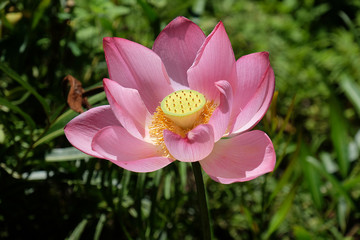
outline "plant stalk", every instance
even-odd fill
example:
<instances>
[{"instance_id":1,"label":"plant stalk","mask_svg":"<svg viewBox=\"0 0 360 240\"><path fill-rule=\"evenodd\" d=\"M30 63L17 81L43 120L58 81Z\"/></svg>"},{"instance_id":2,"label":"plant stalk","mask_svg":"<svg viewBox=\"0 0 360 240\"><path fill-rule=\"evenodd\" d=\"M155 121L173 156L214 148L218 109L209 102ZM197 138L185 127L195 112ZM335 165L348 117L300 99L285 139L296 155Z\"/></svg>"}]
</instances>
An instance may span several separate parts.
<instances>
[{"instance_id":1,"label":"plant stalk","mask_svg":"<svg viewBox=\"0 0 360 240\"><path fill-rule=\"evenodd\" d=\"M203 237L204 240L211 240L211 231L209 213L206 195L204 184L201 167L199 162L192 162L192 166L194 174L196 184L198 201L199 205L200 214Z\"/></svg>"}]
</instances>

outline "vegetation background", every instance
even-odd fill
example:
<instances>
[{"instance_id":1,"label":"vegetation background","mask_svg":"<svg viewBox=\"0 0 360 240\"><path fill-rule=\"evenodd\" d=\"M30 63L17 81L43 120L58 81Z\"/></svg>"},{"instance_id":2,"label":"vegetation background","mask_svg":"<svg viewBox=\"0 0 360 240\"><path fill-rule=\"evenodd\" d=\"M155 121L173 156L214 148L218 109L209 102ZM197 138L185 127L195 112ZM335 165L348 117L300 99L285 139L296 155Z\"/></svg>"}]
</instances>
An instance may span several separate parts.
<instances>
[{"instance_id":1,"label":"vegetation background","mask_svg":"<svg viewBox=\"0 0 360 240\"><path fill-rule=\"evenodd\" d=\"M107 161L91 158L73 149L62 133L64 125L78 114L68 108L62 89L62 80L68 73L80 80L86 90L101 85L102 79L108 76L101 40L106 36L118 36L151 47L157 35L171 20L180 15L190 18L208 35L219 20L223 21L237 58L245 54L261 51L269 51L276 78L276 93L271 107L266 116L256 128L266 131L272 139L277 153L276 171L249 182L223 185L205 177L206 186L215 239L360 239L360 57L360 0L306 0L302 1L290 0L222 0L39 0L35 1L1 0L0 5L0 224L0 239L200 239L201 235L194 181L190 165L178 162L154 173L138 174L125 171ZM107 104L104 92L88 97L92 106Z\"/></svg>"}]
</instances>

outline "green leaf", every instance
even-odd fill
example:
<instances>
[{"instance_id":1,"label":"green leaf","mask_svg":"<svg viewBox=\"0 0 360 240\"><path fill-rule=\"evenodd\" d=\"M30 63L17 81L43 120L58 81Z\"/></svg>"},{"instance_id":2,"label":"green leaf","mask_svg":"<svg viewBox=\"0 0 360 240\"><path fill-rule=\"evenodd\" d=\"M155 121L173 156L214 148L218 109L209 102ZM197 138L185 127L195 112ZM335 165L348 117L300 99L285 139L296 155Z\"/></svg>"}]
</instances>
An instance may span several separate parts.
<instances>
[{"instance_id":1,"label":"green leaf","mask_svg":"<svg viewBox=\"0 0 360 240\"><path fill-rule=\"evenodd\" d=\"M192 11L197 15L200 16L202 15L205 9L206 1L207 0L195 0L192 7Z\"/></svg>"},{"instance_id":2,"label":"green leaf","mask_svg":"<svg viewBox=\"0 0 360 240\"><path fill-rule=\"evenodd\" d=\"M129 191L129 185L132 172L130 171L123 170L123 175L121 179L121 183L122 189L121 187L120 193L119 195L120 199L124 198L124 196L127 196Z\"/></svg>"},{"instance_id":3,"label":"green leaf","mask_svg":"<svg viewBox=\"0 0 360 240\"><path fill-rule=\"evenodd\" d=\"M296 166L297 158L298 154L295 154L294 156L288 165L285 171L282 175L281 178L276 185L276 186L269 198L268 203L269 205L281 190L290 182L291 182L290 179L293 175L294 170Z\"/></svg>"},{"instance_id":4,"label":"green leaf","mask_svg":"<svg viewBox=\"0 0 360 240\"><path fill-rule=\"evenodd\" d=\"M17 106L3 98L0 97L0 105L6 106L6 107L19 114L23 117L31 129L35 129L36 125L35 123L29 115L23 111Z\"/></svg>"},{"instance_id":5,"label":"green leaf","mask_svg":"<svg viewBox=\"0 0 360 240\"><path fill-rule=\"evenodd\" d=\"M355 187L358 186L360 186L360 175L357 175L357 176L350 178L346 179L343 184L344 189L349 191L350 190Z\"/></svg>"},{"instance_id":6,"label":"green leaf","mask_svg":"<svg viewBox=\"0 0 360 240\"><path fill-rule=\"evenodd\" d=\"M247 206L243 205L240 207L243 212L244 217L245 217L248 224L254 233L255 232L259 230L256 230L257 226L255 222L254 224L254 219L252 211L250 210L249 209Z\"/></svg>"},{"instance_id":7,"label":"green leaf","mask_svg":"<svg viewBox=\"0 0 360 240\"><path fill-rule=\"evenodd\" d=\"M95 231L94 240L99 240L100 238L103 227L106 220L106 218L105 214L101 214L101 215L97 224Z\"/></svg>"},{"instance_id":8,"label":"green leaf","mask_svg":"<svg viewBox=\"0 0 360 240\"><path fill-rule=\"evenodd\" d=\"M294 235L296 240L311 240L315 238L311 235L311 233L306 230L306 229L301 226L294 226Z\"/></svg>"},{"instance_id":9,"label":"green leaf","mask_svg":"<svg viewBox=\"0 0 360 240\"><path fill-rule=\"evenodd\" d=\"M309 156L307 159L307 161L312 167L315 170L328 180L332 185L332 186L336 193L346 199L351 206L354 207L355 205L352 199L349 194L340 182L332 175L327 172L325 168L319 161L314 158Z\"/></svg>"},{"instance_id":10,"label":"green leaf","mask_svg":"<svg viewBox=\"0 0 360 240\"><path fill-rule=\"evenodd\" d=\"M45 11L49 6L51 2L51 0L42 0L34 13L32 24L31 28L34 29L38 24L40 20L43 16Z\"/></svg>"},{"instance_id":11,"label":"green leaf","mask_svg":"<svg viewBox=\"0 0 360 240\"><path fill-rule=\"evenodd\" d=\"M79 114L74 111L70 109L64 113L59 117L56 120L50 127L44 135L44 136L35 142L34 147L34 148L55 138L60 136L64 134L64 128L67 123L76 116ZM106 96L104 92L94 95L88 99L89 103L92 105L106 98Z\"/></svg>"},{"instance_id":12,"label":"green leaf","mask_svg":"<svg viewBox=\"0 0 360 240\"><path fill-rule=\"evenodd\" d=\"M0 145L3 144L4 144L5 140L5 133L3 129L4 125L0 124Z\"/></svg>"},{"instance_id":13,"label":"green leaf","mask_svg":"<svg viewBox=\"0 0 360 240\"><path fill-rule=\"evenodd\" d=\"M70 147L66 148L59 148L51 149L53 150L49 153L45 154L45 161L50 162L70 161L74 160L83 159L87 159L92 156L90 156L84 153L73 147Z\"/></svg>"},{"instance_id":14,"label":"green leaf","mask_svg":"<svg viewBox=\"0 0 360 240\"><path fill-rule=\"evenodd\" d=\"M1 3L0 4L0 10L4 9L9 2L10 1L5 1Z\"/></svg>"},{"instance_id":15,"label":"green leaf","mask_svg":"<svg viewBox=\"0 0 360 240\"><path fill-rule=\"evenodd\" d=\"M350 18L345 12L341 11L340 10L339 15L345 23L350 29L356 40L359 45L360 45L360 41L359 34L357 26L354 25Z\"/></svg>"},{"instance_id":16,"label":"green leaf","mask_svg":"<svg viewBox=\"0 0 360 240\"><path fill-rule=\"evenodd\" d=\"M343 197L339 197L338 201L337 212L337 216L340 228L341 228L342 232L345 232L346 228L346 221L348 209L348 205L344 198Z\"/></svg>"},{"instance_id":17,"label":"green leaf","mask_svg":"<svg viewBox=\"0 0 360 240\"><path fill-rule=\"evenodd\" d=\"M77 57L81 55L81 50L78 45L74 42L73 41L69 41L68 43L68 47L69 47L73 54L73 55Z\"/></svg>"},{"instance_id":18,"label":"green leaf","mask_svg":"<svg viewBox=\"0 0 360 240\"><path fill-rule=\"evenodd\" d=\"M64 128L67 123L76 116L78 115L77 113L72 110L68 110L68 111L61 115L48 130L45 135L34 143L34 148L55 138L64 134Z\"/></svg>"},{"instance_id":19,"label":"green leaf","mask_svg":"<svg viewBox=\"0 0 360 240\"><path fill-rule=\"evenodd\" d=\"M300 161L303 171L305 179L306 182L309 189L314 202L315 207L319 209L321 209L323 205L323 196L320 191L321 183L319 174L316 171L307 160L309 155L310 155L308 147L303 143L301 144L300 153Z\"/></svg>"},{"instance_id":20,"label":"green leaf","mask_svg":"<svg viewBox=\"0 0 360 240\"><path fill-rule=\"evenodd\" d=\"M334 94L330 98L330 119L331 139L333 143L337 157L337 160L339 167L340 172L343 178L347 176L349 168L350 163L348 153L348 146L349 140L348 142L347 128L348 124L345 118L343 113L343 109L339 102L336 98Z\"/></svg>"},{"instance_id":21,"label":"green leaf","mask_svg":"<svg viewBox=\"0 0 360 240\"><path fill-rule=\"evenodd\" d=\"M165 174L164 189L164 196L166 200L167 198L167 200L171 198L171 194L172 180L172 174L167 174L166 176Z\"/></svg>"},{"instance_id":22,"label":"green leaf","mask_svg":"<svg viewBox=\"0 0 360 240\"><path fill-rule=\"evenodd\" d=\"M359 116L360 116L360 88L358 84L353 80L347 76L343 76L340 82L340 86L343 91L355 108Z\"/></svg>"},{"instance_id":23,"label":"green leaf","mask_svg":"<svg viewBox=\"0 0 360 240\"><path fill-rule=\"evenodd\" d=\"M41 104L42 105L44 110L47 115L50 111L50 109L44 98L27 82L22 79L18 74L4 63L1 63L0 61L0 70L2 71L10 77L20 84L32 94L34 95Z\"/></svg>"},{"instance_id":24,"label":"green leaf","mask_svg":"<svg viewBox=\"0 0 360 240\"><path fill-rule=\"evenodd\" d=\"M137 2L142 8L145 13L146 17L153 23L154 22L158 19L157 13L154 10L146 1L142 0L137 0Z\"/></svg>"},{"instance_id":25,"label":"green leaf","mask_svg":"<svg viewBox=\"0 0 360 240\"><path fill-rule=\"evenodd\" d=\"M81 236L85 228L88 221L87 219L83 219L76 227L68 239L69 240L76 240L80 239Z\"/></svg>"},{"instance_id":26,"label":"green leaf","mask_svg":"<svg viewBox=\"0 0 360 240\"><path fill-rule=\"evenodd\" d=\"M187 163L178 161L179 174L180 176L181 191L184 192L185 190L188 177L187 174L187 168L188 164Z\"/></svg>"},{"instance_id":27,"label":"green leaf","mask_svg":"<svg viewBox=\"0 0 360 240\"><path fill-rule=\"evenodd\" d=\"M285 219L286 216L290 210L294 199L296 194L297 187L299 186L300 182L300 177L293 185L293 186L290 192L286 196L284 200L281 204L279 209L275 213L270 221L269 227L265 234L265 239L267 239L272 235L270 234L274 233Z\"/></svg>"},{"instance_id":28,"label":"green leaf","mask_svg":"<svg viewBox=\"0 0 360 240\"><path fill-rule=\"evenodd\" d=\"M297 95L293 96L290 106L289 106L283 123L282 124L282 125L276 136L276 140L274 141L278 141L278 138L282 138L283 137L283 133L288 124L293 113L294 108L295 104L296 96ZM274 117L275 119L275 115L274 113Z\"/></svg>"}]
</instances>

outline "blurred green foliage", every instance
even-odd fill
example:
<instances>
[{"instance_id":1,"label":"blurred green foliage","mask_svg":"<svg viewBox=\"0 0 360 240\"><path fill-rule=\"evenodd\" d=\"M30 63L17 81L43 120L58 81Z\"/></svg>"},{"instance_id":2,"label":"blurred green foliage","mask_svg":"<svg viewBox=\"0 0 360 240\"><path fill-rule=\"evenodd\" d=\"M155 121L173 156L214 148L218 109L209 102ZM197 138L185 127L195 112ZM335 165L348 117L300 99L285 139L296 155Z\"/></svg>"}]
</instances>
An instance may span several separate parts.
<instances>
[{"instance_id":1,"label":"blurred green foliage","mask_svg":"<svg viewBox=\"0 0 360 240\"><path fill-rule=\"evenodd\" d=\"M63 135L63 126L77 114L67 108L61 89L61 81L68 73L79 79L87 89L100 84L102 79L108 75L102 47L102 38L106 36L124 37L149 47L163 27L177 16L182 15L194 20L208 35L219 20L223 21L237 57L256 51L269 51L276 78L276 93L270 110L257 128L264 130L273 140L277 155L276 171L249 182L223 185L206 178L206 183L215 239L360 239L360 165L359 160L360 136L360 2L356 0L339 1L311 0L265 0L261 1L231 0L218 1L214 0L181 1L157 0L46 0L30 1L4 0L0 5L0 239L22 239L31 237L42 239L196 239L201 237L193 175L188 164L177 162L160 171L146 174L136 174L125 171L104 160L90 158L71 147ZM105 94L101 93L89 98L89 102L94 106L106 104Z\"/></svg>"}]
</instances>

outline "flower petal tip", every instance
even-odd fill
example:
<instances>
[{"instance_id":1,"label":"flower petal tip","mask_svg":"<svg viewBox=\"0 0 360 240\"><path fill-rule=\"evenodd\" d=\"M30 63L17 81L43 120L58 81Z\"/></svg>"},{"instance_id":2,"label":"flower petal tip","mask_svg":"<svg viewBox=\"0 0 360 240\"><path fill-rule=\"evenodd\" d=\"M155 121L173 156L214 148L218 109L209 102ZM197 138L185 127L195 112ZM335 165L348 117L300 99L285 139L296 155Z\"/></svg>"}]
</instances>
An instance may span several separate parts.
<instances>
[{"instance_id":1,"label":"flower petal tip","mask_svg":"<svg viewBox=\"0 0 360 240\"><path fill-rule=\"evenodd\" d=\"M164 140L167 147L171 155L180 161L187 162L191 162L198 161L208 156L212 151L214 144L214 131L212 126L208 124L204 124L198 126L189 132L185 138L168 130L164 130Z\"/></svg>"},{"instance_id":2,"label":"flower petal tip","mask_svg":"<svg viewBox=\"0 0 360 240\"><path fill-rule=\"evenodd\" d=\"M269 137L264 132L257 130L247 132L231 138L220 141L216 144L212 153L206 158L200 162L205 172L214 180L225 184L248 181L265 174L274 170L276 159L275 151L272 143Z\"/></svg>"}]
</instances>

